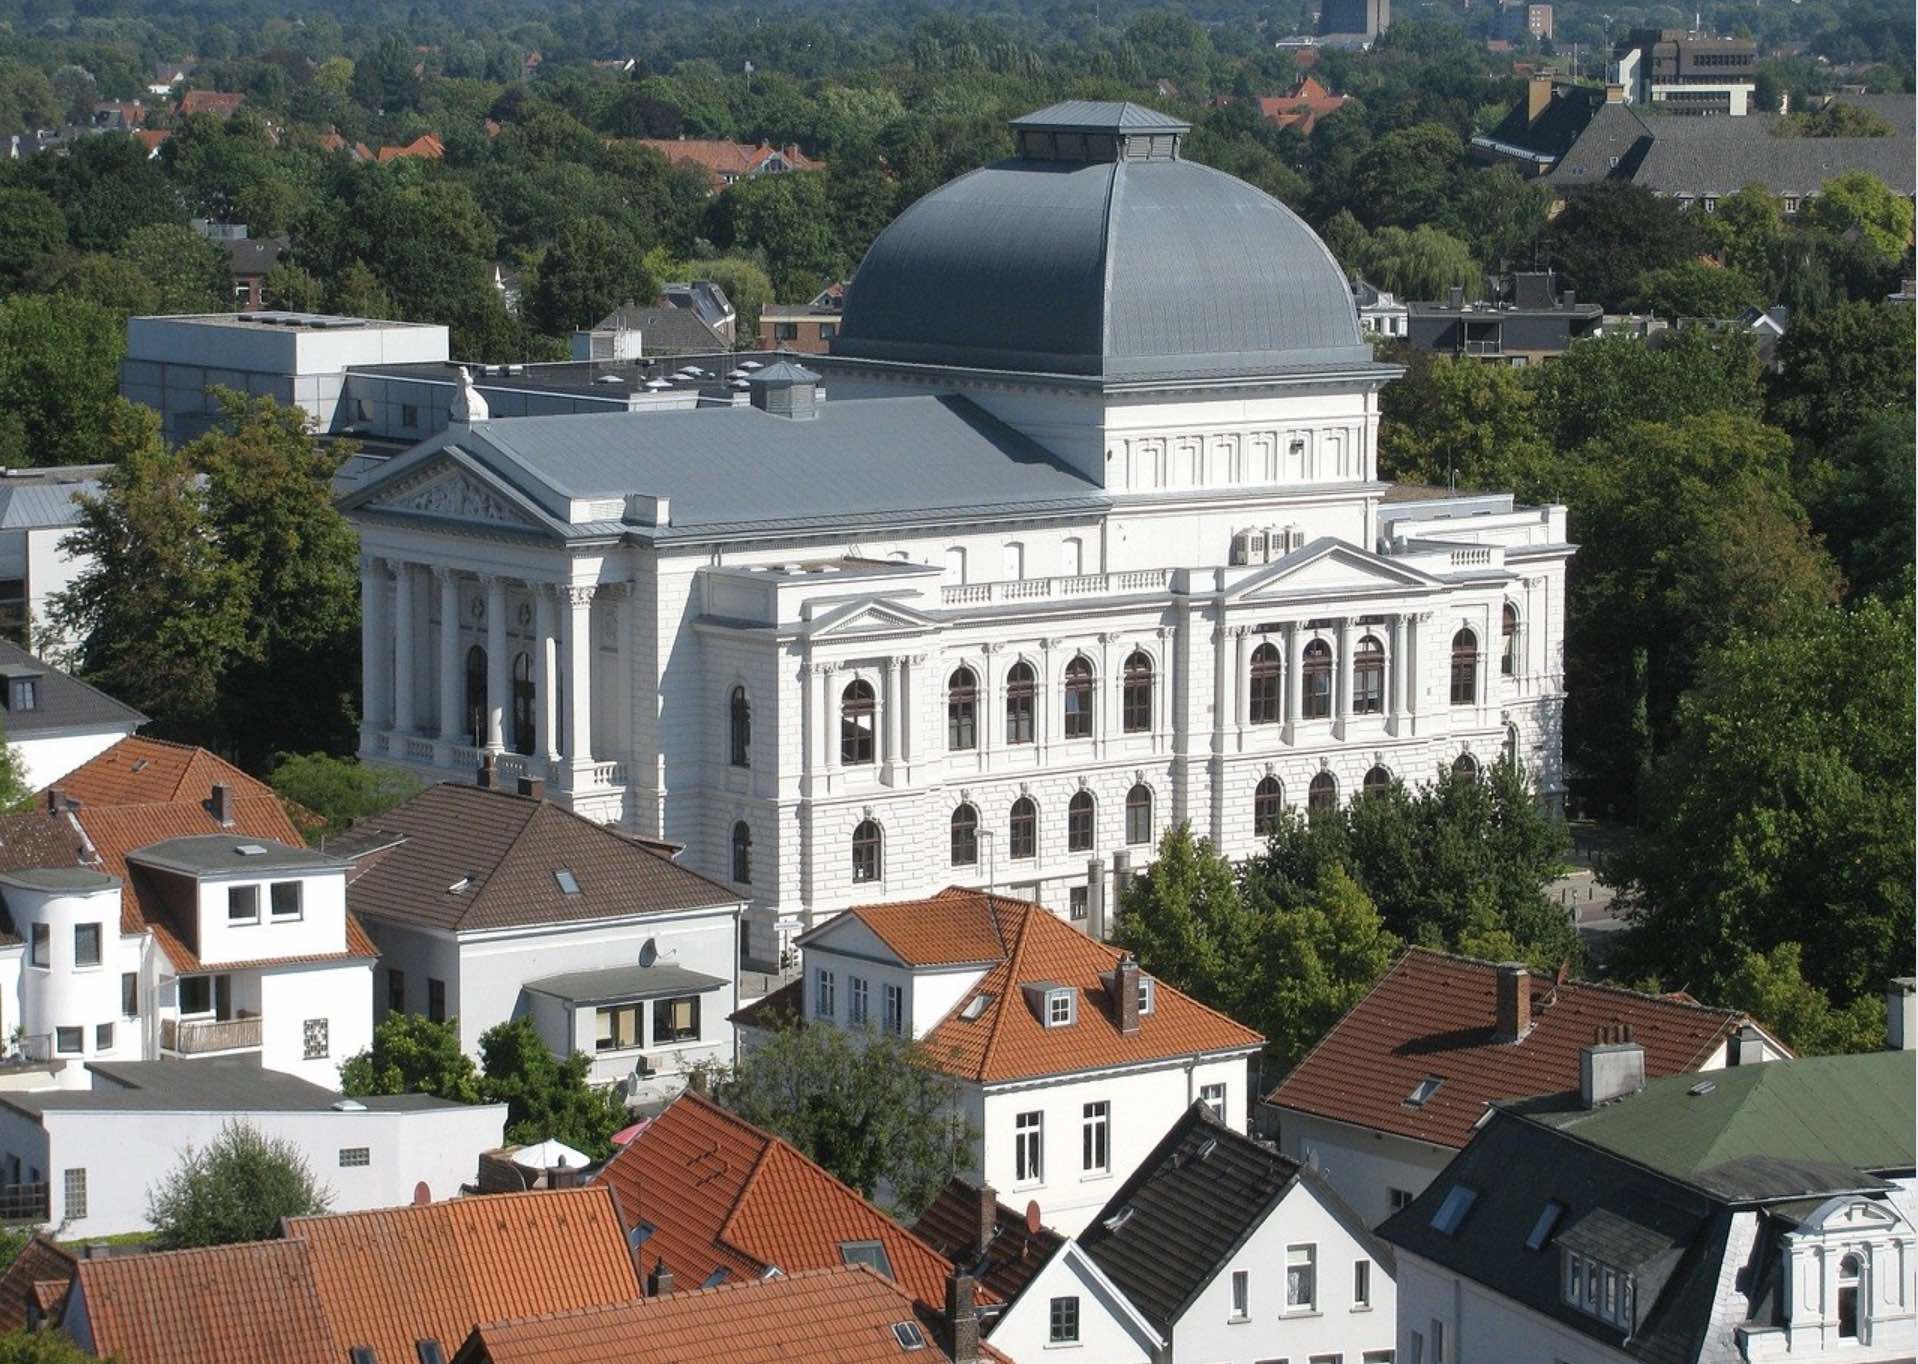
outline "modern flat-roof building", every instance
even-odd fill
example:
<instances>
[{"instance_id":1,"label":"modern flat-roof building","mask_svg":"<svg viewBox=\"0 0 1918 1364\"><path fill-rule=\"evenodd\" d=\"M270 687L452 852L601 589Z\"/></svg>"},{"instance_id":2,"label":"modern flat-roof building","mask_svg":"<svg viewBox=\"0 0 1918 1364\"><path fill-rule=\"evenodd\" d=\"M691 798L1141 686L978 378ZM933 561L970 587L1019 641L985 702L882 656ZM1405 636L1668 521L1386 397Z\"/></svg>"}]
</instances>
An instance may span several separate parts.
<instances>
[{"instance_id":1,"label":"modern flat-roof building","mask_svg":"<svg viewBox=\"0 0 1918 1364\"><path fill-rule=\"evenodd\" d=\"M1501 282L1495 299L1466 302L1461 289L1455 287L1446 302L1416 301L1407 304L1407 338L1412 346L1450 356L1517 365L1534 364L1559 357L1576 341L1597 334L1603 322L1603 307L1595 302L1579 302L1573 290L1557 291L1554 276L1548 272L1516 274Z\"/></svg>"},{"instance_id":2,"label":"modern flat-roof building","mask_svg":"<svg viewBox=\"0 0 1918 1364\"><path fill-rule=\"evenodd\" d=\"M1609 75L1610 82L1622 88L1626 103L1648 104L1673 114L1745 116L1750 110L1756 81L1756 45L1749 39L1719 37L1675 29L1635 29L1616 50Z\"/></svg>"}]
</instances>

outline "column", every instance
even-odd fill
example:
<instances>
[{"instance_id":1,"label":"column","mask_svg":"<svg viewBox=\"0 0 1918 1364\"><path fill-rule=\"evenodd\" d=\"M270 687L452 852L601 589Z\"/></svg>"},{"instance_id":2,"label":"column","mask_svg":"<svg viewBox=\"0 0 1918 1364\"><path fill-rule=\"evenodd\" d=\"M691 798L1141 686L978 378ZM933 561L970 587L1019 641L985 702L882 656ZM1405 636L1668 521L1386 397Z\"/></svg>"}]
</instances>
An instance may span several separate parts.
<instances>
[{"instance_id":1,"label":"column","mask_svg":"<svg viewBox=\"0 0 1918 1364\"><path fill-rule=\"evenodd\" d=\"M507 621L506 583L499 575L488 575L483 579L486 593L487 643L486 719L483 740L486 750L497 754L504 750L504 723L508 705L509 665L506 631Z\"/></svg>"},{"instance_id":2,"label":"column","mask_svg":"<svg viewBox=\"0 0 1918 1364\"><path fill-rule=\"evenodd\" d=\"M1214 714L1212 727L1212 753L1220 754L1224 753L1224 737L1228 721L1229 653L1228 642L1229 632L1222 618L1215 627L1214 640Z\"/></svg>"},{"instance_id":3,"label":"column","mask_svg":"<svg viewBox=\"0 0 1918 1364\"><path fill-rule=\"evenodd\" d=\"M1233 630L1236 641L1236 660L1234 677L1235 709L1236 726L1242 733L1249 721L1249 687L1248 628L1240 625Z\"/></svg>"},{"instance_id":4,"label":"column","mask_svg":"<svg viewBox=\"0 0 1918 1364\"><path fill-rule=\"evenodd\" d=\"M1414 716L1418 713L1420 650L1418 626L1430 616L1427 612L1407 613L1404 619L1405 648L1404 661L1404 681L1405 711L1408 716Z\"/></svg>"},{"instance_id":5,"label":"column","mask_svg":"<svg viewBox=\"0 0 1918 1364\"><path fill-rule=\"evenodd\" d=\"M592 662L594 647L591 610L596 588L589 585L572 585L563 589L568 610L567 639L567 755L575 775L574 786L579 785L578 773L593 763L591 738L593 681Z\"/></svg>"},{"instance_id":6,"label":"column","mask_svg":"<svg viewBox=\"0 0 1918 1364\"><path fill-rule=\"evenodd\" d=\"M824 765L828 781L838 772L840 755L840 738L838 721L836 689L836 663L829 662L819 665L821 698L821 732L824 745Z\"/></svg>"},{"instance_id":7,"label":"column","mask_svg":"<svg viewBox=\"0 0 1918 1364\"><path fill-rule=\"evenodd\" d=\"M443 744L451 746L463 739L463 670L459 647L460 581L455 570L439 565L432 570L439 589L440 619L439 737ZM441 755L450 761L449 753Z\"/></svg>"},{"instance_id":8,"label":"column","mask_svg":"<svg viewBox=\"0 0 1918 1364\"><path fill-rule=\"evenodd\" d=\"M916 654L904 657L901 661L901 681L904 689L902 703L900 727L900 762L909 766L917 760L917 743L918 731L914 726L923 727L929 718L925 710L918 705L919 693L924 687L924 668L928 655Z\"/></svg>"},{"instance_id":9,"label":"column","mask_svg":"<svg viewBox=\"0 0 1918 1364\"><path fill-rule=\"evenodd\" d=\"M535 708L535 754L545 761L549 775L558 759L559 743L556 695L558 680L556 657L554 586L549 583L532 583L536 609Z\"/></svg>"},{"instance_id":10,"label":"column","mask_svg":"<svg viewBox=\"0 0 1918 1364\"><path fill-rule=\"evenodd\" d=\"M998 703L999 694L995 679L995 659L999 646L996 642L988 641L982 644L982 657L976 674L978 683L975 700L975 735L982 768L986 766L1002 732L998 727L1004 724L1003 709Z\"/></svg>"},{"instance_id":11,"label":"column","mask_svg":"<svg viewBox=\"0 0 1918 1364\"><path fill-rule=\"evenodd\" d=\"M798 673L801 696L802 734L801 792L808 796L815 793L814 775L821 767L817 695L819 688L817 668L809 662L803 662Z\"/></svg>"},{"instance_id":12,"label":"column","mask_svg":"<svg viewBox=\"0 0 1918 1364\"><path fill-rule=\"evenodd\" d=\"M1155 678L1155 694L1154 701L1159 713L1155 751L1162 752L1176 743L1177 720L1175 716L1174 667L1177 635L1174 627L1160 627L1157 633L1159 644L1159 655Z\"/></svg>"},{"instance_id":13,"label":"column","mask_svg":"<svg viewBox=\"0 0 1918 1364\"><path fill-rule=\"evenodd\" d=\"M1390 647L1387 695L1388 713L1391 731L1396 735L1400 732L1400 719L1404 706L1405 682L1405 614L1399 613L1392 616L1390 622Z\"/></svg>"},{"instance_id":14,"label":"column","mask_svg":"<svg viewBox=\"0 0 1918 1364\"><path fill-rule=\"evenodd\" d=\"M1052 721L1056 709L1062 716L1063 708L1062 694L1057 690L1052 663L1054 646L1059 641L1043 637L1040 641L1040 659L1035 700L1036 738L1041 764L1049 760L1049 748L1054 728Z\"/></svg>"},{"instance_id":15,"label":"column","mask_svg":"<svg viewBox=\"0 0 1918 1364\"><path fill-rule=\"evenodd\" d=\"M1334 712L1340 723L1342 735L1344 725L1351 715L1353 703L1353 620L1348 616L1340 619L1338 623L1338 690Z\"/></svg>"},{"instance_id":16,"label":"column","mask_svg":"<svg viewBox=\"0 0 1918 1364\"><path fill-rule=\"evenodd\" d=\"M601 589L610 592L615 620L614 697L618 718L614 733L600 738L600 751L629 765L624 776L629 784L632 779L631 763L633 724L633 661L631 649L634 587L630 581ZM754 783L757 788L760 774L755 773Z\"/></svg>"},{"instance_id":17,"label":"column","mask_svg":"<svg viewBox=\"0 0 1918 1364\"><path fill-rule=\"evenodd\" d=\"M900 761L901 715L903 690L901 673L902 657L895 655L886 659L883 680L883 773L885 781L890 782Z\"/></svg>"},{"instance_id":18,"label":"column","mask_svg":"<svg viewBox=\"0 0 1918 1364\"><path fill-rule=\"evenodd\" d=\"M362 630L362 729L368 734L384 731L392 727L389 697L389 666L387 660L390 631L388 621L388 584L385 560L376 556L362 556L361 563Z\"/></svg>"},{"instance_id":19,"label":"column","mask_svg":"<svg viewBox=\"0 0 1918 1364\"><path fill-rule=\"evenodd\" d=\"M1284 624L1284 737L1286 742L1293 742L1302 712L1302 697L1303 631L1300 623L1295 621Z\"/></svg>"},{"instance_id":20,"label":"column","mask_svg":"<svg viewBox=\"0 0 1918 1364\"><path fill-rule=\"evenodd\" d=\"M395 647L393 729L404 734L415 729L414 682L414 657L416 645L416 630L413 564L401 561L393 564L395 581L394 643Z\"/></svg>"}]
</instances>

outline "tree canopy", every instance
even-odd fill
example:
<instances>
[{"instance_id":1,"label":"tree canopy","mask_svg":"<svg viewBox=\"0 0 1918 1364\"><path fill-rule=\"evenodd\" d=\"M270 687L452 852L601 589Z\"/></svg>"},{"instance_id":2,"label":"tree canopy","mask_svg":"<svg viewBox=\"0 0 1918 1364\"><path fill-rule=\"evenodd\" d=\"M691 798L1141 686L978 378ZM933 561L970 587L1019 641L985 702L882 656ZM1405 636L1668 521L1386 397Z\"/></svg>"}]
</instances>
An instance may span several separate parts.
<instances>
[{"instance_id":1,"label":"tree canopy","mask_svg":"<svg viewBox=\"0 0 1918 1364\"><path fill-rule=\"evenodd\" d=\"M205 1147L186 1147L175 1167L148 1191L147 1211L157 1248L169 1250L276 1238L282 1219L326 1212L331 1192L316 1179L298 1145L266 1134L247 1122L233 1121Z\"/></svg>"}]
</instances>

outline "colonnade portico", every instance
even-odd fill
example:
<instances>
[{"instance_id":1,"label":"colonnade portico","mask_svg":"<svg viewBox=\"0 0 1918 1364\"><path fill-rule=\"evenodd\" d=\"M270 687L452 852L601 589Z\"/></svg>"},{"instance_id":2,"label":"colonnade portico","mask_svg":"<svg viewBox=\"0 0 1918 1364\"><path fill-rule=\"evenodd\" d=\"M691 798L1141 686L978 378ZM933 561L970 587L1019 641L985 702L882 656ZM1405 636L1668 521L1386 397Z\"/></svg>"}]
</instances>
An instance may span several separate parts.
<instances>
[{"instance_id":1,"label":"colonnade portico","mask_svg":"<svg viewBox=\"0 0 1918 1364\"><path fill-rule=\"evenodd\" d=\"M592 610L596 599L611 599L619 613L615 640L626 638L626 585L578 584L463 570L447 565L368 555L361 558L364 639L391 641L391 651L370 647L363 652L363 749L407 762L470 772L487 753L503 774L544 778L573 794L621 786L620 763L594 760L594 642ZM529 677L515 677L509 593L531 597L519 623ZM483 697L471 695L467 659L473 647L484 652ZM436 639L427 640L431 623L419 597L429 575L439 604ZM430 705L427 674L428 648L436 650L438 687ZM481 590L469 617L461 608L474 584Z\"/></svg>"}]
</instances>

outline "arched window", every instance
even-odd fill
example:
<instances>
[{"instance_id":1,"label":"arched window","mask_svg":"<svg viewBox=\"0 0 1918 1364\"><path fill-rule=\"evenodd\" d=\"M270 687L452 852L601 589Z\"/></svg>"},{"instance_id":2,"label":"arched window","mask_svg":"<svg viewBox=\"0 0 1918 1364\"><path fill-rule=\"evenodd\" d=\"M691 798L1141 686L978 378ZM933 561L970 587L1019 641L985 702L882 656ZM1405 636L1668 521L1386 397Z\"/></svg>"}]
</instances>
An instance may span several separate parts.
<instances>
[{"instance_id":1,"label":"arched window","mask_svg":"<svg viewBox=\"0 0 1918 1364\"><path fill-rule=\"evenodd\" d=\"M1508 602L1503 605L1502 622L1501 672L1505 676L1515 675L1517 671L1518 653L1519 615L1515 606Z\"/></svg>"},{"instance_id":2,"label":"arched window","mask_svg":"<svg viewBox=\"0 0 1918 1364\"><path fill-rule=\"evenodd\" d=\"M1476 684L1478 661L1476 637L1470 629L1462 628L1455 635L1452 642L1451 675L1451 705L1470 705L1476 702Z\"/></svg>"},{"instance_id":3,"label":"arched window","mask_svg":"<svg viewBox=\"0 0 1918 1364\"><path fill-rule=\"evenodd\" d=\"M1851 1253L1843 1256L1838 1267L1838 1288L1837 1295L1838 1335L1840 1339L1856 1340L1859 1335L1858 1307L1862 1265L1858 1255Z\"/></svg>"},{"instance_id":4,"label":"arched window","mask_svg":"<svg viewBox=\"0 0 1918 1364\"><path fill-rule=\"evenodd\" d=\"M1385 670L1385 655L1383 645L1376 637L1368 635L1359 640L1354 650L1353 667L1353 713L1362 715L1383 713L1384 708Z\"/></svg>"},{"instance_id":5,"label":"arched window","mask_svg":"<svg viewBox=\"0 0 1918 1364\"><path fill-rule=\"evenodd\" d=\"M1256 836L1266 837L1276 833L1280 826L1283 807L1283 789L1279 779L1268 775L1260 781L1255 789L1254 800L1254 832Z\"/></svg>"},{"instance_id":6,"label":"arched window","mask_svg":"<svg viewBox=\"0 0 1918 1364\"><path fill-rule=\"evenodd\" d=\"M1331 647L1325 640L1316 639L1308 642L1304 649L1302 675L1303 693L1302 701L1303 719L1328 719L1332 712L1333 680L1333 656Z\"/></svg>"},{"instance_id":7,"label":"arched window","mask_svg":"<svg viewBox=\"0 0 1918 1364\"><path fill-rule=\"evenodd\" d=\"M1479 765L1475 758L1469 753L1461 753L1454 762L1452 768L1455 775L1468 779L1476 779L1479 774Z\"/></svg>"},{"instance_id":8,"label":"arched window","mask_svg":"<svg viewBox=\"0 0 1918 1364\"><path fill-rule=\"evenodd\" d=\"M743 768L750 766L751 727L751 706L744 686L735 686L730 693L729 708L729 758L731 766Z\"/></svg>"},{"instance_id":9,"label":"arched window","mask_svg":"<svg viewBox=\"0 0 1918 1364\"><path fill-rule=\"evenodd\" d=\"M1389 790L1391 783L1391 776L1388 770L1381 765L1374 765L1365 775L1362 782L1362 795L1367 796L1383 795Z\"/></svg>"},{"instance_id":10,"label":"arched window","mask_svg":"<svg viewBox=\"0 0 1918 1364\"><path fill-rule=\"evenodd\" d=\"M1022 796L1011 807L1010 820L1009 854L1012 859L1029 859L1036 856L1037 806L1031 798Z\"/></svg>"},{"instance_id":11,"label":"arched window","mask_svg":"<svg viewBox=\"0 0 1918 1364\"><path fill-rule=\"evenodd\" d=\"M882 877L882 830L875 820L864 819L855 827L851 844L852 878L855 883L878 881Z\"/></svg>"},{"instance_id":12,"label":"arched window","mask_svg":"<svg viewBox=\"0 0 1918 1364\"><path fill-rule=\"evenodd\" d=\"M1337 782L1331 773L1323 771L1313 777L1309 785L1307 807L1309 814L1314 816L1336 811L1338 804Z\"/></svg>"},{"instance_id":13,"label":"arched window","mask_svg":"<svg viewBox=\"0 0 1918 1364\"><path fill-rule=\"evenodd\" d=\"M535 694L532 670L532 661L528 653L522 652L515 657L513 666L512 701L513 749L523 755L533 755L535 743L535 720L534 716Z\"/></svg>"},{"instance_id":14,"label":"arched window","mask_svg":"<svg viewBox=\"0 0 1918 1364\"><path fill-rule=\"evenodd\" d=\"M962 803L954 809L950 821L950 863L955 866L972 866L978 863L978 816L976 808L968 803Z\"/></svg>"},{"instance_id":15,"label":"arched window","mask_svg":"<svg viewBox=\"0 0 1918 1364\"><path fill-rule=\"evenodd\" d=\"M1067 664L1064 676L1064 738L1069 739L1090 738L1093 732L1093 716L1094 694L1092 665L1082 655Z\"/></svg>"},{"instance_id":16,"label":"arched window","mask_svg":"<svg viewBox=\"0 0 1918 1364\"><path fill-rule=\"evenodd\" d=\"M1251 656L1249 672L1249 719L1252 724L1275 724L1281 721L1283 712L1282 691L1282 668L1280 652L1271 642L1259 644Z\"/></svg>"},{"instance_id":17,"label":"arched window","mask_svg":"<svg viewBox=\"0 0 1918 1364\"><path fill-rule=\"evenodd\" d=\"M1153 812L1153 796L1148 787L1141 783L1133 786L1127 794L1125 810L1126 840L1128 845L1150 844L1152 840Z\"/></svg>"},{"instance_id":18,"label":"arched window","mask_svg":"<svg viewBox=\"0 0 1918 1364\"><path fill-rule=\"evenodd\" d=\"M1093 850L1095 839L1095 800L1089 791L1080 790L1071 797L1068 808L1068 851L1083 852Z\"/></svg>"},{"instance_id":19,"label":"arched window","mask_svg":"<svg viewBox=\"0 0 1918 1364\"><path fill-rule=\"evenodd\" d=\"M1080 576L1083 572L1083 541L1077 537L1066 537L1061 544L1060 572L1064 576Z\"/></svg>"},{"instance_id":20,"label":"arched window","mask_svg":"<svg viewBox=\"0 0 1918 1364\"><path fill-rule=\"evenodd\" d=\"M1006 544L1003 550L1004 577L1009 580L1022 580L1025 576L1025 549L1022 543L1014 541Z\"/></svg>"},{"instance_id":21,"label":"arched window","mask_svg":"<svg viewBox=\"0 0 1918 1364\"><path fill-rule=\"evenodd\" d=\"M967 582L967 551L962 547L950 547L945 552L944 584L956 586L963 585Z\"/></svg>"},{"instance_id":22,"label":"arched window","mask_svg":"<svg viewBox=\"0 0 1918 1364\"><path fill-rule=\"evenodd\" d=\"M751 850L752 840L750 826L743 820L733 824L731 840L732 880L740 884L751 884Z\"/></svg>"},{"instance_id":23,"label":"arched window","mask_svg":"<svg viewBox=\"0 0 1918 1364\"><path fill-rule=\"evenodd\" d=\"M1141 651L1134 651L1123 664L1122 721L1124 733L1144 733L1152 730L1153 687L1154 683L1152 660Z\"/></svg>"},{"instance_id":24,"label":"arched window","mask_svg":"<svg viewBox=\"0 0 1918 1364\"><path fill-rule=\"evenodd\" d=\"M487 656L484 647L474 646L467 651L465 663L465 690L466 730L474 746L484 745L488 737Z\"/></svg>"},{"instance_id":25,"label":"arched window","mask_svg":"<svg viewBox=\"0 0 1918 1364\"><path fill-rule=\"evenodd\" d=\"M1032 743L1035 737L1035 699L1036 687L1034 671L1030 665L1020 661L1008 671L1006 687L1006 741L1009 745Z\"/></svg>"},{"instance_id":26,"label":"arched window","mask_svg":"<svg viewBox=\"0 0 1918 1364\"><path fill-rule=\"evenodd\" d=\"M1519 730L1516 724L1508 723L1506 729L1506 741L1504 759L1515 768L1519 765L1521 740Z\"/></svg>"},{"instance_id":27,"label":"arched window","mask_svg":"<svg viewBox=\"0 0 1918 1364\"><path fill-rule=\"evenodd\" d=\"M961 667L954 670L948 680L948 747L954 751L973 750L977 745L977 691L976 676L970 668Z\"/></svg>"},{"instance_id":28,"label":"arched window","mask_svg":"<svg viewBox=\"0 0 1918 1364\"><path fill-rule=\"evenodd\" d=\"M871 685L862 679L855 679L842 691L841 720L841 763L848 766L870 764L874 759L875 696Z\"/></svg>"}]
</instances>

